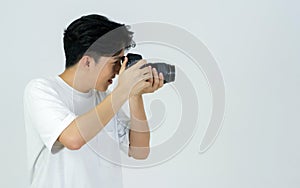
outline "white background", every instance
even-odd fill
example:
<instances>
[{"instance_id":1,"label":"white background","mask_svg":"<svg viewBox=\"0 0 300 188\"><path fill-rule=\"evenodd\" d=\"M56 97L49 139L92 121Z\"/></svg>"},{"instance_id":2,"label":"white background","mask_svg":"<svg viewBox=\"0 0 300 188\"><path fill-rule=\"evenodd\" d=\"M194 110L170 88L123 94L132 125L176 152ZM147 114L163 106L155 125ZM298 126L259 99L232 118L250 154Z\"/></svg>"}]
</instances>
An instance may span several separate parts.
<instances>
[{"instance_id":1,"label":"white background","mask_svg":"<svg viewBox=\"0 0 300 188\"><path fill-rule=\"evenodd\" d=\"M279 188L286 187L293 188L300 187L300 141L299 136L300 88L300 36L300 3L295 0L251 0L246 1L234 0L194 1L188 0L179 2L158 0L144 1L125 1L121 2L105 1L19 1L1 1L0 12L1 33L0 38L1 67L0 71L1 95L1 128L0 187L18 188L27 187L26 150L22 100L24 87L29 80L37 77L55 75L62 72L64 65L64 58L62 44L62 34L67 25L76 18L91 13L104 14L113 20L129 24L150 21L169 23L184 28L204 42L216 59L224 77L226 92L226 114L222 130L212 148L203 154L199 154L199 147L205 124L199 128L187 146L175 157L160 165L151 168L139 169L124 169L124 187L142 187L146 188L161 187L250 188ZM198 87L197 91L204 94L199 96L199 101L210 100L207 87ZM204 104L200 110L204 113L202 122L208 122L209 112L205 112L204 106L210 104ZM196 73L189 72L189 76L204 79ZM166 90L156 93L164 96Z\"/></svg>"}]
</instances>

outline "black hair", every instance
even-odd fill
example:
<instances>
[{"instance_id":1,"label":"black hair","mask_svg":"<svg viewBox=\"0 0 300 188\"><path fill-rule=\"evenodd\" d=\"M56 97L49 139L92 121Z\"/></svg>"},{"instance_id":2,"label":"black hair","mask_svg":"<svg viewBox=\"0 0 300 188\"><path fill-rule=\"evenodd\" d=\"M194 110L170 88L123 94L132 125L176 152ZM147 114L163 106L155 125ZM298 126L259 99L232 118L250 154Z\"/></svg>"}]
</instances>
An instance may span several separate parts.
<instances>
[{"instance_id":1,"label":"black hair","mask_svg":"<svg viewBox=\"0 0 300 188\"><path fill-rule=\"evenodd\" d=\"M118 54L124 49L128 49L134 46L133 36L133 32L129 31L129 26L115 22L114 22L103 16L95 14L83 16L72 22L67 28L64 32L63 42L66 60L66 68L70 67L74 65L85 55L89 55L93 57L97 63L99 56L113 56Z\"/></svg>"}]
</instances>

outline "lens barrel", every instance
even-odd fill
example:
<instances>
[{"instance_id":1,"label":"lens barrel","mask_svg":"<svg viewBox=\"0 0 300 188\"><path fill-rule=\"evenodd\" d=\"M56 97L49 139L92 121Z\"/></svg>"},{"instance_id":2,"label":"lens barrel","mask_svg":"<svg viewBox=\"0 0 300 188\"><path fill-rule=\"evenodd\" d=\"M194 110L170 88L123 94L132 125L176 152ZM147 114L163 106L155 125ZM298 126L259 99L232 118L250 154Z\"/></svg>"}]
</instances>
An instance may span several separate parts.
<instances>
[{"instance_id":1,"label":"lens barrel","mask_svg":"<svg viewBox=\"0 0 300 188\"><path fill-rule=\"evenodd\" d=\"M156 68L157 72L160 73L160 72L163 74L164 78L164 83L167 83L175 81L175 67L176 66L172 65L162 62L156 62L154 63L148 63L140 67L141 68L143 68L147 66L152 66L150 67ZM142 57L140 54L138 54L128 53L127 55L128 61L126 67L126 69L130 67L136 63L143 58Z\"/></svg>"}]
</instances>

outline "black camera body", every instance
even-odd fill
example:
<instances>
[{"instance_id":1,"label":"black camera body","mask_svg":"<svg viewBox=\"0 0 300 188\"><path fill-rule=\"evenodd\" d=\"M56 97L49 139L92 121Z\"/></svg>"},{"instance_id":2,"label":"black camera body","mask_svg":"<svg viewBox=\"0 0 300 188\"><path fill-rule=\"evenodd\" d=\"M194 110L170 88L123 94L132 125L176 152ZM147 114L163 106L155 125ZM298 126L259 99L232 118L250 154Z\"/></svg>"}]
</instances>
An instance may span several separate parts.
<instances>
[{"instance_id":1,"label":"black camera body","mask_svg":"<svg viewBox=\"0 0 300 188\"><path fill-rule=\"evenodd\" d=\"M167 83L175 81L175 67L176 66L161 62L157 62L155 63L148 63L140 67L141 68L143 68L147 66L152 66L150 67L156 68L159 74L160 72L163 74L164 78L164 83ZM142 57L140 54L128 53L126 57L128 58L128 61L126 65L126 69L137 63L138 61L142 59Z\"/></svg>"}]
</instances>

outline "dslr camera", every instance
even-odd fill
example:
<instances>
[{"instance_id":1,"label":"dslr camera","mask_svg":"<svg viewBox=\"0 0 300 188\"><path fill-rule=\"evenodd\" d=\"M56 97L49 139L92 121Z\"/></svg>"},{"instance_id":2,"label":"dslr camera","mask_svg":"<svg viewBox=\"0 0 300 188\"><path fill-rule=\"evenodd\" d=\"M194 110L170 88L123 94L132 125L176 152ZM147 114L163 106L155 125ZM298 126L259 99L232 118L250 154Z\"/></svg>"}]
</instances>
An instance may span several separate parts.
<instances>
[{"instance_id":1,"label":"dslr camera","mask_svg":"<svg viewBox=\"0 0 300 188\"><path fill-rule=\"evenodd\" d=\"M150 66L156 69L159 74L160 72L163 74L164 78L164 84L167 83L175 81L175 67L176 66L161 62L156 62L154 63L148 63L140 67L141 69L145 67ZM126 57L128 58L128 61L126 65L126 69L137 63L138 61L142 59L142 57L140 54L128 53Z\"/></svg>"}]
</instances>

